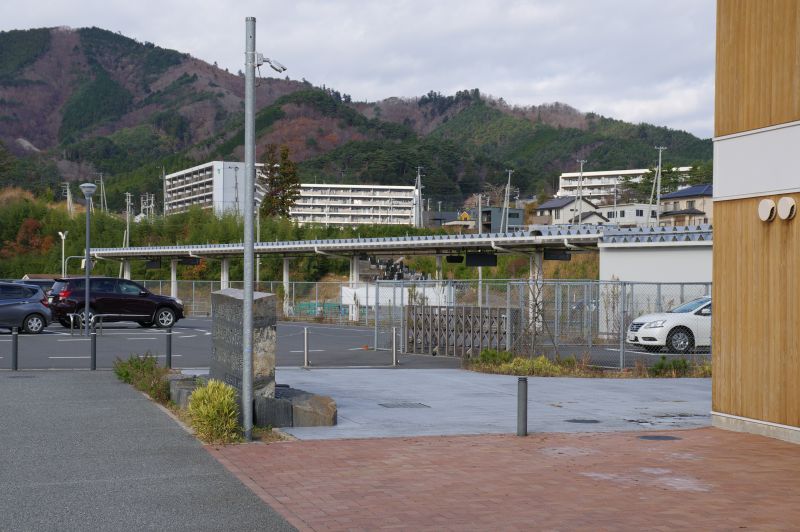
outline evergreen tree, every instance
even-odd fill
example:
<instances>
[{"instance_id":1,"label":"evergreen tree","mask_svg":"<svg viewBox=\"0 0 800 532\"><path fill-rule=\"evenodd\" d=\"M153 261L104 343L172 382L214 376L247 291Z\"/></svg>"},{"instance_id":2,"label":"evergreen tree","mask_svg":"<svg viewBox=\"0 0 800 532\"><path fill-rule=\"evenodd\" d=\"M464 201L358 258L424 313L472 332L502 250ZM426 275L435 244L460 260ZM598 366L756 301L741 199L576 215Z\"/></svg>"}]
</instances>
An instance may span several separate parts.
<instances>
[{"instance_id":1,"label":"evergreen tree","mask_svg":"<svg viewBox=\"0 0 800 532\"><path fill-rule=\"evenodd\" d=\"M11 176L11 171L14 165L14 160L13 156L9 153L2 142L0 142L0 182L6 183L10 180Z\"/></svg>"},{"instance_id":2,"label":"evergreen tree","mask_svg":"<svg viewBox=\"0 0 800 532\"><path fill-rule=\"evenodd\" d=\"M288 217L289 211L299 195L299 181L296 164L290 159L288 146L281 146L278 155L278 149L274 144L267 145L263 159L264 167L259 178L267 190L261 205L261 213L266 216Z\"/></svg>"}]
</instances>

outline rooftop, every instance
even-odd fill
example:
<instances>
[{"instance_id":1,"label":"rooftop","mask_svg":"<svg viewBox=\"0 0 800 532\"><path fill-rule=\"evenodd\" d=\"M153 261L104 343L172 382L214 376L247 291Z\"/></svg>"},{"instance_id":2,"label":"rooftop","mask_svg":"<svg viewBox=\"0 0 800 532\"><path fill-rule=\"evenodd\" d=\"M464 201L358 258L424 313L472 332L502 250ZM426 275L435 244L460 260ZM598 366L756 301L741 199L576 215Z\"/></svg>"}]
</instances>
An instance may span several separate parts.
<instances>
[{"instance_id":1,"label":"rooftop","mask_svg":"<svg viewBox=\"0 0 800 532\"><path fill-rule=\"evenodd\" d=\"M713 194L713 185L709 184L704 184L702 185L696 185L687 187L661 196L661 200L670 199L676 199L688 197L703 196L711 197Z\"/></svg>"}]
</instances>

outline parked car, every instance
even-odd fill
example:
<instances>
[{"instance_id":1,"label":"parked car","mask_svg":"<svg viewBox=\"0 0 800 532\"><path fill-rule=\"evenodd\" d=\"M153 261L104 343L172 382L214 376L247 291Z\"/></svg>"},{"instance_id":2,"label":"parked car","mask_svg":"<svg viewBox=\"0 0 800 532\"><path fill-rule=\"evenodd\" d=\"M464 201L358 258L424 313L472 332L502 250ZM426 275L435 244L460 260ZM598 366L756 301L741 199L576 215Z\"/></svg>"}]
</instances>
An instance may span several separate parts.
<instances>
[{"instance_id":1,"label":"parked car","mask_svg":"<svg viewBox=\"0 0 800 532\"><path fill-rule=\"evenodd\" d=\"M171 327L180 319L184 317L182 300L175 298L154 294L138 283L128 280L109 277L92 277L90 281L90 297L88 313L90 321L94 315L102 315L103 322L133 321L144 327L157 326L163 328ZM56 278L50 298L50 306L55 320L65 327L70 327L70 314L83 314L85 305L85 278Z\"/></svg>"},{"instance_id":2,"label":"parked car","mask_svg":"<svg viewBox=\"0 0 800 532\"><path fill-rule=\"evenodd\" d=\"M51 290L55 281L54 279L32 279L28 280L18 280L12 281L19 284L33 285L41 288L45 295L49 296Z\"/></svg>"},{"instance_id":3,"label":"parked car","mask_svg":"<svg viewBox=\"0 0 800 532\"><path fill-rule=\"evenodd\" d=\"M38 334L42 332L52 320L51 310L48 306L48 300L44 293L38 286L21 284L14 282L0 282L0 327L9 328L19 327L25 333Z\"/></svg>"},{"instance_id":4,"label":"parked car","mask_svg":"<svg viewBox=\"0 0 800 532\"><path fill-rule=\"evenodd\" d=\"M701 346L711 346L711 317L712 305L710 297L702 297L683 304L667 312L643 315L635 319L628 328L627 341L632 344L641 346L652 352L657 352L666 346L668 351L681 354L691 352L694 347Z\"/></svg>"}]
</instances>

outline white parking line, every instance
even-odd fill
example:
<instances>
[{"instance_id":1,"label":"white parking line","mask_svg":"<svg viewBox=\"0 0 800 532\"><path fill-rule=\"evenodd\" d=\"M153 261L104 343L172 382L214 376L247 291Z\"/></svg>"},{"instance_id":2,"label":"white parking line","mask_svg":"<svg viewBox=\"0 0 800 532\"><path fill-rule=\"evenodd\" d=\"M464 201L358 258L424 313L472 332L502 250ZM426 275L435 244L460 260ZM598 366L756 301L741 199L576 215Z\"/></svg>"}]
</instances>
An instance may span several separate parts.
<instances>
[{"instance_id":1,"label":"white parking line","mask_svg":"<svg viewBox=\"0 0 800 532\"><path fill-rule=\"evenodd\" d=\"M357 347L353 348L346 349L349 351L362 351L371 350L371 348L367 347L368 348L362 347Z\"/></svg>"},{"instance_id":2,"label":"white parking line","mask_svg":"<svg viewBox=\"0 0 800 532\"><path fill-rule=\"evenodd\" d=\"M197 336L198 335L181 335L183 336L179 336L179 338L193 338Z\"/></svg>"},{"instance_id":3,"label":"white parking line","mask_svg":"<svg viewBox=\"0 0 800 532\"><path fill-rule=\"evenodd\" d=\"M309 349L308 352L323 352L326 350L318 349ZM301 350L293 350L289 352L292 353L302 353L305 351Z\"/></svg>"}]
</instances>

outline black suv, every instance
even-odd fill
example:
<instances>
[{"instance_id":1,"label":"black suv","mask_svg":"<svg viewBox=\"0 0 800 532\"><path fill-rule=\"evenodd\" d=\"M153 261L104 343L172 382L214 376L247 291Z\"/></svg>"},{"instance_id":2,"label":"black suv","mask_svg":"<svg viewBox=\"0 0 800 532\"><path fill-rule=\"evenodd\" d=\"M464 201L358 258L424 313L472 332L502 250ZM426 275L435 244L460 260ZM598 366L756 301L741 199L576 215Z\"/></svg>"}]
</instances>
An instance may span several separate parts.
<instances>
[{"instance_id":1,"label":"black suv","mask_svg":"<svg viewBox=\"0 0 800 532\"><path fill-rule=\"evenodd\" d=\"M153 294L139 284L130 280L105 277L91 277L90 285L89 319L94 315L102 315L103 322L122 321L134 321L145 327L157 326L164 328L170 327L183 317L183 305L180 299ZM70 327L69 314L76 313L83 314L85 303L85 278L56 278L50 296L50 306L53 316L64 327Z\"/></svg>"}]
</instances>

